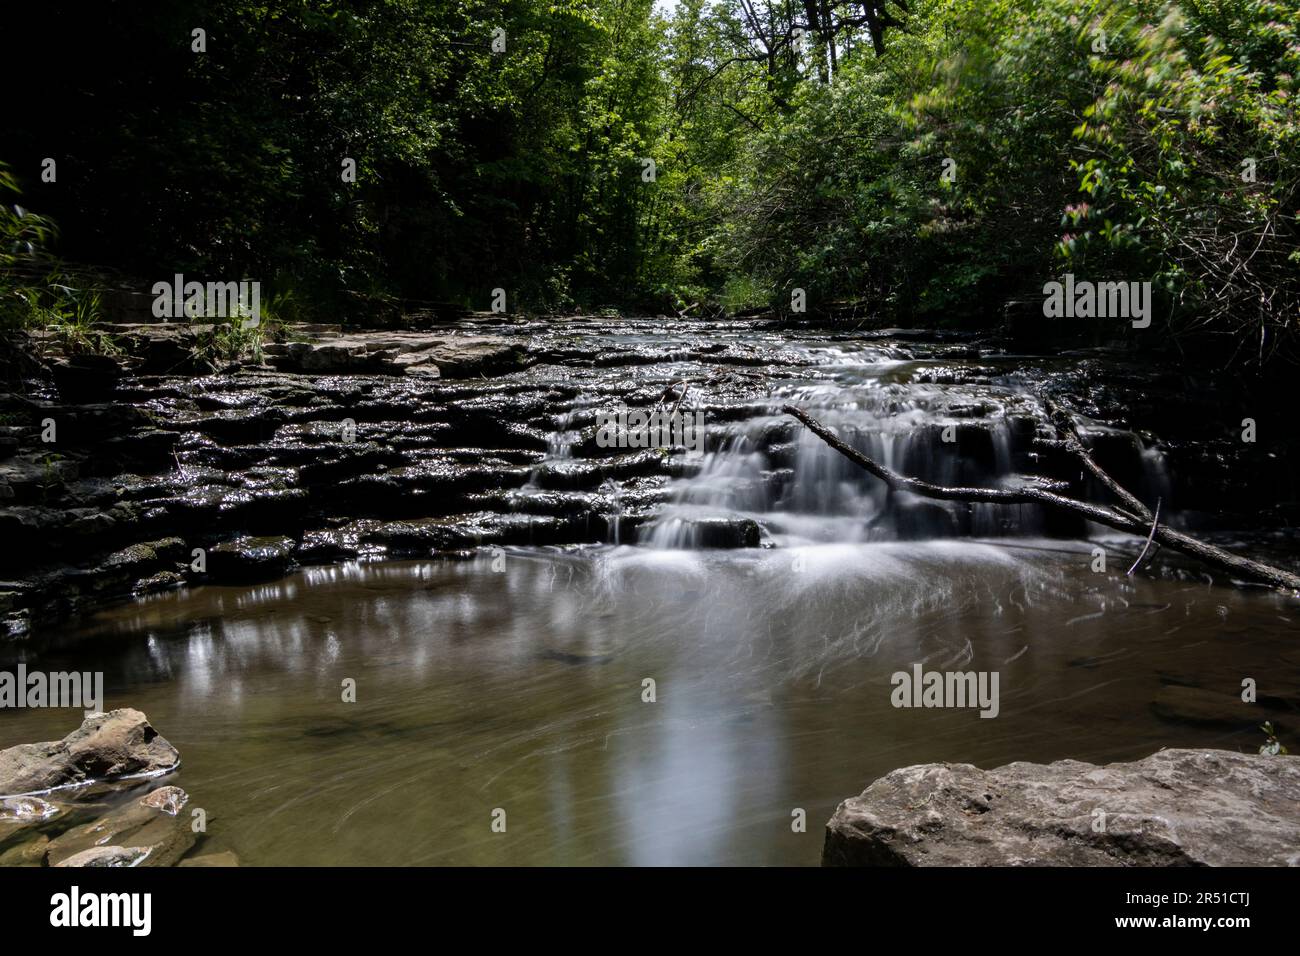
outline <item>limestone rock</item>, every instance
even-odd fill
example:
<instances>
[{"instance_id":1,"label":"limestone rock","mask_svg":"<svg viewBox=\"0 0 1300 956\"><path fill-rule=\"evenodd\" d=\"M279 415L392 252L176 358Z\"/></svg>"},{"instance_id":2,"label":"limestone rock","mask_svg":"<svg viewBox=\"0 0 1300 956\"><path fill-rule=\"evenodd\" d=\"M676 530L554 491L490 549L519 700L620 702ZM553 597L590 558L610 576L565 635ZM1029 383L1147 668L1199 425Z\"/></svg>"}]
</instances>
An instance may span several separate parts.
<instances>
[{"instance_id":1,"label":"limestone rock","mask_svg":"<svg viewBox=\"0 0 1300 956\"><path fill-rule=\"evenodd\" d=\"M180 758L175 748L152 727L144 713L133 709L125 708L87 717L79 728L60 741L19 745L0 751L0 795L30 794L93 780L167 771L178 766Z\"/></svg>"},{"instance_id":2,"label":"limestone rock","mask_svg":"<svg viewBox=\"0 0 1300 956\"><path fill-rule=\"evenodd\" d=\"M265 536L261 537L243 537L216 545L208 551L207 573L217 580L243 581L282 576L291 565L297 545L293 538L281 536Z\"/></svg>"},{"instance_id":3,"label":"limestone rock","mask_svg":"<svg viewBox=\"0 0 1300 956\"><path fill-rule=\"evenodd\" d=\"M197 838L190 825L190 817L178 813L189 797L179 787L163 787L138 800L132 800L93 822L76 827L60 835L48 844L47 859L53 866L120 865L170 866L176 864L193 846ZM104 860L87 854L111 847L124 852Z\"/></svg>"},{"instance_id":4,"label":"limestone rock","mask_svg":"<svg viewBox=\"0 0 1300 956\"><path fill-rule=\"evenodd\" d=\"M171 816L176 816L188 801L188 796L184 790L176 786L164 786L151 792L139 801L141 806L156 809Z\"/></svg>"},{"instance_id":5,"label":"limestone rock","mask_svg":"<svg viewBox=\"0 0 1300 956\"><path fill-rule=\"evenodd\" d=\"M146 859L150 852L148 848L110 845L94 847L78 852L52 865L59 867L132 867L138 865Z\"/></svg>"},{"instance_id":6,"label":"limestone rock","mask_svg":"<svg viewBox=\"0 0 1300 956\"><path fill-rule=\"evenodd\" d=\"M30 831L61 813L64 808L58 805L34 796L20 796L0 799L0 848L11 842L19 842L27 837Z\"/></svg>"},{"instance_id":7,"label":"limestone rock","mask_svg":"<svg viewBox=\"0 0 1300 956\"><path fill-rule=\"evenodd\" d=\"M877 780L861 794L840 804L827 826L822 865L937 866L1152 866L1300 866L1300 757L1244 754L1218 750L1169 749L1136 762L1097 766L1068 759L1047 765L1019 762L986 771L967 764L925 764L898 769Z\"/></svg>"},{"instance_id":8,"label":"limestone rock","mask_svg":"<svg viewBox=\"0 0 1300 956\"><path fill-rule=\"evenodd\" d=\"M512 372L528 366L529 358L526 348L519 343L492 336L441 334L412 331L356 331L319 338L309 342L291 342L266 345L265 350L272 364L281 369L318 374L373 374L410 375L428 378L463 378Z\"/></svg>"}]
</instances>

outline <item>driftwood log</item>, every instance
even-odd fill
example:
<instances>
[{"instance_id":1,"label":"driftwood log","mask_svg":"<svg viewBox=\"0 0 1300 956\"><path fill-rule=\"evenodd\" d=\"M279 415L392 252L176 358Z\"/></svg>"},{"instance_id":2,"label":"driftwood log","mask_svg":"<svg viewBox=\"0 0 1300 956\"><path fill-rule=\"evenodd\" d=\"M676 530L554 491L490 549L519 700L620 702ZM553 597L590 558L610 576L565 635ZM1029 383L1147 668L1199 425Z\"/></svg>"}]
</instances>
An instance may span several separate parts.
<instances>
[{"instance_id":1,"label":"driftwood log","mask_svg":"<svg viewBox=\"0 0 1300 956\"><path fill-rule=\"evenodd\" d=\"M1061 437L1062 445L1119 501L1119 505L1103 506L1071 498L1049 489L1030 484L1010 489L941 486L920 479L903 476L880 464L843 441L831 429L796 406L786 404L784 411L799 420L821 439L849 460L886 483L891 488L931 499L1001 504L1039 504L1073 513L1093 522L1146 539L1148 548L1152 541L1216 567L1239 579L1266 584L1281 590L1300 593L1300 575L1232 553L1160 524L1158 516L1099 467L1084 446L1069 415L1049 400L1045 403L1053 425Z\"/></svg>"}]
</instances>

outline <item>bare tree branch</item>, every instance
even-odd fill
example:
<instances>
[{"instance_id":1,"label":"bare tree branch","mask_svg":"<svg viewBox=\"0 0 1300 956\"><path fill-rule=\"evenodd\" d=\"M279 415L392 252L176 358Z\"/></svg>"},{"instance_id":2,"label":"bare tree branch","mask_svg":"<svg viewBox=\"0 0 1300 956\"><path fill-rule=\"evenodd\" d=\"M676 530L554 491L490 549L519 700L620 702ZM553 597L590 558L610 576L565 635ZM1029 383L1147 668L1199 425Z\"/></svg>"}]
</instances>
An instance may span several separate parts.
<instances>
[{"instance_id":1,"label":"bare tree branch","mask_svg":"<svg viewBox=\"0 0 1300 956\"><path fill-rule=\"evenodd\" d=\"M1072 419L1049 398L1045 398L1044 403L1054 426L1064 438L1067 450L1074 454L1095 477L1125 505L1125 510L1140 518L1152 520L1152 512L1138 499L1124 488L1097 465L1083 444Z\"/></svg>"},{"instance_id":2,"label":"bare tree branch","mask_svg":"<svg viewBox=\"0 0 1300 956\"><path fill-rule=\"evenodd\" d=\"M786 404L784 411L798 419L826 443L854 463L883 481L892 488L932 499L1009 504L1036 503L1071 512L1093 522L1136 536L1148 535L1146 522L1126 512L1073 499L1044 488L1028 485L1012 489L947 487L903 476L876 462L845 442L826 426L796 406ZM1300 575L1237 555L1154 522L1149 533L1157 543L1196 558L1242 579L1264 583L1282 590L1300 592ZM1118 484L1107 476L1108 487Z\"/></svg>"}]
</instances>

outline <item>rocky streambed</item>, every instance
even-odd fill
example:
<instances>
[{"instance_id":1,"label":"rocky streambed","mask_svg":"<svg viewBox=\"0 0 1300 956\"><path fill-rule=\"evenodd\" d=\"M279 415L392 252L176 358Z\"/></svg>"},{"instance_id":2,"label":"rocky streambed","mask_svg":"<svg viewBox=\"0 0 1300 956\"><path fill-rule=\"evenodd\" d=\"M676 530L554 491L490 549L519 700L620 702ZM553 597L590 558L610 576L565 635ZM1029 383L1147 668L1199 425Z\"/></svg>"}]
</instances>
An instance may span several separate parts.
<instances>
[{"instance_id":1,"label":"rocky streambed","mask_svg":"<svg viewBox=\"0 0 1300 956\"><path fill-rule=\"evenodd\" d=\"M125 359L56 358L49 373L0 398L0 607L10 637L109 599L201 582L272 578L295 566L363 558L442 555L454 559L480 547L650 541L671 503L700 504L700 488L681 490L720 456L739 465L693 514L674 513L679 542L718 547L772 545L783 530L762 516L771 509L825 515L851 530L872 522L872 538L1024 533L1083 536L1083 523L1054 515L1010 516L908 500L886 509L878 491L848 501L825 481L867 483L811 452L799 425L779 412L781 401L799 400L920 477L989 485L1033 473L1089 493L1075 464L1051 445L1038 396L1050 394L1090 419L1094 454L1114 475L1188 527L1256 532L1251 546L1269 551L1292 524L1297 466L1291 430L1238 385L1153 370L1143 358L1098 351L1027 357L993 336L787 327L761 322L674 322L671 332L658 320L575 318L528 322L478 316L433 331L349 332L314 325L266 347L260 363L199 375L192 368L193 328L165 324L115 327ZM707 460L667 447L603 447L597 439L596 414L611 407L676 410L684 399L703 415ZM1243 443L1240 420L1251 412L1259 437ZM851 513L868 498L880 515Z\"/></svg>"}]
</instances>

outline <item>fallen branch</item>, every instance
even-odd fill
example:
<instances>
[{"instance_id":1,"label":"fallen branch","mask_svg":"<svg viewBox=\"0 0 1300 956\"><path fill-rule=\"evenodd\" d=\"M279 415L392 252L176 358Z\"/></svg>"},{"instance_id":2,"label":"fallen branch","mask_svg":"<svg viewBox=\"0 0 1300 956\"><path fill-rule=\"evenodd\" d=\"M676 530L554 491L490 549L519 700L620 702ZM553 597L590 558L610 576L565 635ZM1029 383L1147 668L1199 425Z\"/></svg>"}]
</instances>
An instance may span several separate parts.
<instances>
[{"instance_id":1,"label":"fallen branch","mask_svg":"<svg viewBox=\"0 0 1300 956\"><path fill-rule=\"evenodd\" d=\"M826 426L795 406L786 404L784 411L798 419L821 439L852 462L885 482L889 487L931 499L1006 504L1033 503L1071 512L1095 523L1137 536L1149 536L1160 544L1193 557L1243 579L1265 583L1279 589L1300 592L1300 575L1237 555L1174 530L1155 521L1145 507L1097 467L1077 440L1066 444L1094 475L1100 472L1107 489L1123 492L1121 499L1134 508L1129 499L1146 514L1140 517L1123 510L1080 501L1044 488L1025 486L1013 489L948 487L900 475L851 447Z\"/></svg>"},{"instance_id":2,"label":"fallen branch","mask_svg":"<svg viewBox=\"0 0 1300 956\"><path fill-rule=\"evenodd\" d=\"M1149 521L1153 520L1152 512L1138 499L1124 488L1096 464L1083 444L1072 419L1048 397L1044 402L1053 425L1064 438L1067 450L1074 454L1095 478L1124 504L1127 511L1139 518Z\"/></svg>"}]
</instances>

